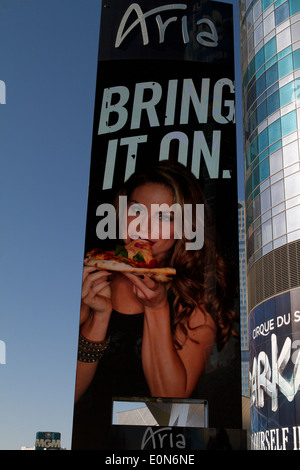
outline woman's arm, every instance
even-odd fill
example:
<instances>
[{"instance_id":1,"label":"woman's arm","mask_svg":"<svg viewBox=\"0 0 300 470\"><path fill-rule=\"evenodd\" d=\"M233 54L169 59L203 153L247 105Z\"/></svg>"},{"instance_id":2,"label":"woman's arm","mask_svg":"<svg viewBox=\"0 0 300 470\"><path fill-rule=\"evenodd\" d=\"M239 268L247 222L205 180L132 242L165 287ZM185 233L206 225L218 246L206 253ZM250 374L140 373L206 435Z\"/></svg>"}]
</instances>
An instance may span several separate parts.
<instances>
[{"instance_id":1,"label":"woman's arm","mask_svg":"<svg viewBox=\"0 0 300 470\"><path fill-rule=\"evenodd\" d=\"M182 349L176 349L171 332L170 326L169 307L167 306L163 309L157 309L145 308L145 320L143 342L143 362L145 374L152 394L153 396L168 397L189 397L193 391L200 377L204 371L212 348L215 341L215 326L212 320L204 324L204 316L200 310L194 311L192 315L191 323L198 327L194 330L188 329L188 335L185 339L182 332L176 335L182 345Z\"/></svg>"},{"instance_id":2,"label":"woman's arm","mask_svg":"<svg viewBox=\"0 0 300 470\"><path fill-rule=\"evenodd\" d=\"M103 342L106 338L108 325L112 309L111 300L111 293L109 283L109 273L105 271L94 271L94 268L84 268L82 291L82 298L80 316L80 334L86 339L93 342ZM91 363L77 361L77 368L75 394L75 402L79 399L89 386L96 372L98 361Z\"/></svg>"},{"instance_id":3,"label":"woman's arm","mask_svg":"<svg viewBox=\"0 0 300 470\"><path fill-rule=\"evenodd\" d=\"M170 324L170 313L166 295L167 287L157 283L146 277L143 281L135 277L132 281L137 298L144 304L145 314L142 353L143 368L152 396L169 397L189 397L204 370L215 340L216 328L215 324L209 315L203 313L200 309L196 309L191 316L190 323L191 329L187 328L188 334L187 339L182 332L177 331L177 338L182 347L178 350L175 346Z\"/></svg>"}]
</instances>

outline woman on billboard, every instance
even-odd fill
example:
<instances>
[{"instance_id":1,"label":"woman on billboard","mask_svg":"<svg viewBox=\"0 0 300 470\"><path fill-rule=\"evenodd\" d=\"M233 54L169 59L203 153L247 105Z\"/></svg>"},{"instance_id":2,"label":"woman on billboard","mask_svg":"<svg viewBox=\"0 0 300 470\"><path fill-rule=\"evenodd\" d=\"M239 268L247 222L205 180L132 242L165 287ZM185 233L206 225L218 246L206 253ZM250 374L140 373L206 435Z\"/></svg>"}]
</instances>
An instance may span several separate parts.
<instances>
[{"instance_id":1,"label":"woman on billboard","mask_svg":"<svg viewBox=\"0 0 300 470\"><path fill-rule=\"evenodd\" d=\"M135 209L129 213L146 211L148 220L140 223L138 235L150 243L153 257L160 267L173 267L177 270L174 278L167 282L158 282L148 274L112 272L88 266L84 267L80 324L80 337L75 396L74 437L73 445L85 448L105 448L107 435L103 421L109 409L112 397L190 397L204 371L215 341L221 349L234 333L235 315L231 307L232 298L226 265L218 252L215 230L197 179L182 165L165 161L160 163L145 174L133 174L115 200L121 195L127 197L128 207ZM187 217L188 208L204 204L204 245L199 249L187 249L188 240L185 231L190 219L191 233L198 234L196 211L192 211L191 219ZM151 208L165 204L170 208L175 204L179 205L183 222L180 226L182 232L180 237L174 214L170 211L160 212L157 218L159 236L150 230L153 219ZM164 224L168 224L169 238L162 237ZM88 349L92 352L93 362L87 361L85 353ZM125 246L132 240L128 229L125 238ZM127 217L127 229L135 216ZM82 435L87 436L87 428L90 436L85 443Z\"/></svg>"}]
</instances>

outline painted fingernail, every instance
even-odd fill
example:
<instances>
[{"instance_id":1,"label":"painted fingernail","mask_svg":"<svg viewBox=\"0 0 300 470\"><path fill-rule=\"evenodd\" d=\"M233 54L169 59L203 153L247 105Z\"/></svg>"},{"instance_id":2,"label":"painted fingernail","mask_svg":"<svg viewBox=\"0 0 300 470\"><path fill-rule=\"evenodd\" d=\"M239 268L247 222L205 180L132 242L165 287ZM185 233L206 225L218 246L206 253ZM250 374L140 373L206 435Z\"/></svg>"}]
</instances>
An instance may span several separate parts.
<instances>
[{"instance_id":1,"label":"painted fingernail","mask_svg":"<svg viewBox=\"0 0 300 470\"><path fill-rule=\"evenodd\" d=\"M142 275L138 276L142 279L144 279L144 275Z\"/></svg>"}]
</instances>

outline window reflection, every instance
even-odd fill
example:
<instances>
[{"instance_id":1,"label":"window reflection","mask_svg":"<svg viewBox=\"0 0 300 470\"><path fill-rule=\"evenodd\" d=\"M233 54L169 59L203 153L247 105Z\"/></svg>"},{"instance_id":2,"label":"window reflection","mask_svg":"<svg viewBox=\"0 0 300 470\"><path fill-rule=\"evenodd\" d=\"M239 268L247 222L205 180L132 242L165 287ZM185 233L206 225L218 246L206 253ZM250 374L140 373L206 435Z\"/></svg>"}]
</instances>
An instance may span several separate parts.
<instances>
[{"instance_id":1,"label":"window reflection","mask_svg":"<svg viewBox=\"0 0 300 470\"><path fill-rule=\"evenodd\" d=\"M270 188L269 188L262 193L261 194L261 212L263 213L271 208L271 199Z\"/></svg>"},{"instance_id":2,"label":"window reflection","mask_svg":"<svg viewBox=\"0 0 300 470\"><path fill-rule=\"evenodd\" d=\"M277 8L275 10L275 24L276 26L287 19L289 16L289 3L287 2L285 2Z\"/></svg>"},{"instance_id":3,"label":"window reflection","mask_svg":"<svg viewBox=\"0 0 300 470\"><path fill-rule=\"evenodd\" d=\"M277 215L278 216L273 217L272 221L273 225L273 234L275 239L280 237L284 235L286 232L286 227L285 212L283 212Z\"/></svg>"},{"instance_id":4,"label":"window reflection","mask_svg":"<svg viewBox=\"0 0 300 470\"><path fill-rule=\"evenodd\" d=\"M300 207L299 205L292 208L287 211L287 232L292 231L300 229Z\"/></svg>"},{"instance_id":5,"label":"window reflection","mask_svg":"<svg viewBox=\"0 0 300 470\"><path fill-rule=\"evenodd\" d=\"M298 172L290 176L285 179L285 188L286 198L291 198L298 195L299 194L300 186L300 173Z\"/></svg>"},{"instance_id":6,"label":"window reflection","mask_svg":"<svg viewBox=\"0 0 300 470\"><path fill-rule=\"evenodd\" d=\"M263 224L262 227L262 244L265 245L271 241L273 237L272 228L272 222L273 221L269 220Z\"/></svg>"},{"instance_id":7,"label":"window reflection","mask_svg":"<svg viewBox=\"0 0 300 470\"><path fill-rule=\"evenodd\" d=\"M278 182L271 186L271 190L272 204L274 206L278 204L284 200L284 187L283 180L278 181Z\"/></svg>"}]
</instances>

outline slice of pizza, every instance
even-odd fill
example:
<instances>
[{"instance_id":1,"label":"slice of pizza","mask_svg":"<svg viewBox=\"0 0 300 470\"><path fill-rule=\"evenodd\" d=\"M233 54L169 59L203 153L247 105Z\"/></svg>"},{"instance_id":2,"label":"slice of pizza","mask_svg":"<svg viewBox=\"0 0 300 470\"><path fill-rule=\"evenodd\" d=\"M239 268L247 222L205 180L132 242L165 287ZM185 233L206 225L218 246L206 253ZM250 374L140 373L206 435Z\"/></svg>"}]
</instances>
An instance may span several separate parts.
<instances>
[{"instance_id":1,"label":"slice of pizza","mask_svg":"<svg viewBox=\"0 0 300 470\"><path fill-rule=\"evenodd\" d=\"M167 282L173 279L176 273L175 268L165 267L159 267L157 261L153 258L151 241L138 239L132 241L124 246L118 244L115 251L106 251L96 248L87 253L85 261L85 265L105 270L140 274L146 274L158 282Z\"/></svg>"}]
</instances>

